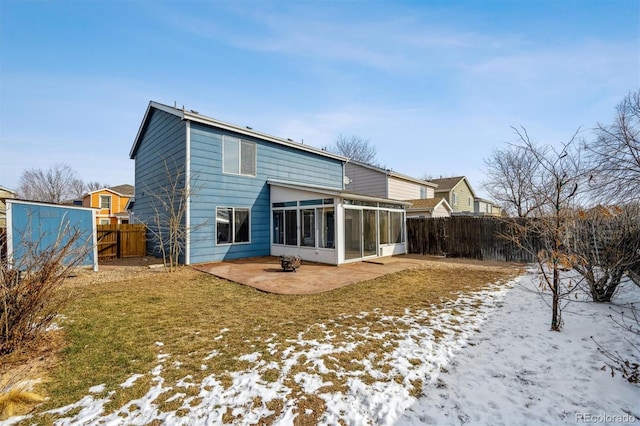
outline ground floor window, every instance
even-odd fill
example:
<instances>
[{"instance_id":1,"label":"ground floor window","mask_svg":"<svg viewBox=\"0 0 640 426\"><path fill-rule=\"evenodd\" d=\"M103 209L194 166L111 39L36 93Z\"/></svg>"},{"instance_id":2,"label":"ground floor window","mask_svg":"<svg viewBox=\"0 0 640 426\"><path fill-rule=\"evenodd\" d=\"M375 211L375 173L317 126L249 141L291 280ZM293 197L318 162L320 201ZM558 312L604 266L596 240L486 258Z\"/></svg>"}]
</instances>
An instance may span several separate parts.
<instances>
[{"instance_id":1,"label":"ground floor window","mask_svg":"<svg viewBox=\"0 0 640 426\"><path fill-rule=\"evenodd\" d=\"M280 210L274 210L273 213L273 234L272 238L274 244L284 244L284 234L285 230L284 225L284 211Z\"/></svg>"},{"instance_id":2,"label":"ground floor window","mask_svg":"<svg viewBox=\"0 0 640 426\"><path fill-rule=\"evenodd\" d=\"M246 208L228 207L218 207L216 210L216 225L217 243L222 244L245 243L250 241L250 209Z\"/></svg>"},{"instance_id":3,"label":"ground floor window","mask_svg":"<svg viewBox=\"0 0 640 426\"><path fill-rule=\"evenodd\" d=\"M398 211L378 209L373 209L366 206L362 208L346 208L344 216L344 237L345 259L355 259L363 257L375 256L378 252L378 245L399 244L404 243L404 212Z\"/></svg>"},{"instance_id":4,"label":"ground floor window","mask_svg":"<svg viewBox=\"0 0 640 426\"><path fill-rule=\"evenodd\" d=\"M389 211L383 210L379 210L379 236L381 245L385 244L389 244L390 238L388 230L389 230Z\"/></svg>"},{"instance_id":5,"label":"ground floor window","mask_svg":"<svg viewBox=\"0 0 640 426\"><path fill-rule=\"evenodd\" d=\"M298 245L297 232L297 210L285 210L285 245L291 245L296 246Z\"/></svg>"},{"instance_id":6,"label":"ground floor window","mask_svg":"<svg viewBox=\"0 0 640 426\"><path fill-rule=\"evenodd\" d=\"M390 214L390 223L389 227L390 233L390 241L393 243L404 243L403 222L403 212L395 212L391 211Z\"/></svg>"},{"instance_id":7,"label":"ground floor window","mask_svg":"<svg viewBox=\"0 0 640 426\"><path fill-rule=\"evenodd\" d=\"M335 249L335 211L333 207L321 207L323 208L281 209L274 209L272 212L272 240L273 244L278 244L296 246L324 248Z\"/></svg>"},{"instance_id":8,"label":"ground floor window","mask_svg":"<svg viewBox=\"0 0 640 426\"><path fill-rule=\"evenodd\" d=\"M273 227L272 238L273 244L291 245L296 246L298 245L297 230L297 210L293 209L287 210L273 210Z\"/></svg>"},{"instance_id":9,"label":"ground floor window","mask_svg":"<svg viewBox=\"0 0 640 426\"><path fill-rule=\"evenodd\" d=\"M318 247L323 248L328 248L332 249L335 248L335 240L334 236L335 232L335 212L333 207L328 208L320 208L316 209L317 213L317 227L319 235Z\"/></svg>"},{"instance_id":10,"label":"ground floor window","mask_svg":"<svg viewBox=\"0 0 640 426\"><path fill-rule=\"evenodd\" d=\"M302 246L311 247L315 247L316 245L315 215L315 209L302 209L301 212L301 240L300 242Z\"/></svg>"}]
</instances>

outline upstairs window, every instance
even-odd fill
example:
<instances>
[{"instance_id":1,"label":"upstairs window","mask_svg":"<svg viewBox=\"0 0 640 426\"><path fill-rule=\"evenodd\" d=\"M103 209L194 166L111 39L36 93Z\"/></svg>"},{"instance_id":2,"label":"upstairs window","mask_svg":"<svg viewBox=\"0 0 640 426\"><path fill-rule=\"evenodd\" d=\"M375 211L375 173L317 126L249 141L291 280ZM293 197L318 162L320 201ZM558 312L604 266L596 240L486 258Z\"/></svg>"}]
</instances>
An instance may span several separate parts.
<instances>
[{"instance_id":1,"label":"upstairs window","mask_svg":"<svg viewBox=\"0 0 640 426\"><path fill-rule=\"evenodd\" d=\"M245 176L256 176L256 143L245 141L238 138L223 136L223 173L242 175Z\"/></svg>"},{"instance_id":2,"label":"upstairs window","mask_svg":"<svg viewBox=\"0 0 640 426\"><path fill-rule=\"evenodd\" d=\"M100 208L103 209L110 209L111 207L111 196L107 195L100 195Z\"/></svg>"}]
</instances>

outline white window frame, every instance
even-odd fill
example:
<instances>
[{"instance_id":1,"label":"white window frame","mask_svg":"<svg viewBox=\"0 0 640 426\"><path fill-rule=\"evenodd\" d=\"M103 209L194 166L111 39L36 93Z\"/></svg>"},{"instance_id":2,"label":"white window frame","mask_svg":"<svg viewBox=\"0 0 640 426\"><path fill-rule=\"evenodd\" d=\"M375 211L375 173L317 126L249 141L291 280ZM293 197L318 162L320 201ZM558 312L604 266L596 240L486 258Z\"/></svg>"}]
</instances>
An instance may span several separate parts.
<instances>
[{"instance_id":1,"label":"white window frame","mask_svg":"<svg viewBox=\"0 0 640 426\"><path fill-rule=\"evenodd\" d=\"M222 142L222 169L224 174L228 174L240 176L253 177L257 176L257 145L255 142L249 141L234 137L223 135ZM229 171L225 169L226 160L225 157L225 145L235 143L238 156L237 173L234 171ZM243 150L242 148L243 144L251 145L253 147L252 170L253 173L247 174L242 172L242 154Z\"/></svg>"},{"instance_id":2,"label":"white window frame","mask_svg":"<svg viewBox=\"0 0 640 426\"><path fill-rule=\"evenodd\" d=\"M242 207L220 206L215 207L215 216L216 220L215 229L216 241L215 239L217 245L228 245L251 244L251 207ZM218 213L218 209L232 210L232 216L230 219L230 227L231 235L233 236L232 241L228 242L218 242L218 224L217 219ZM236 232L235 225L235 220L236 210L248 211L248 241L244 241L238 242L235 241Z\"/></svg>"},{"instance_id":3,"label":"white window frame","mask_svg":"<svg viewBox=\"0 0 640 426\"><path fill-rule=\"evenodd\" d=\"M99 196L99 205L101 210L111 210L112 206L112 197L111 195L101 194ZM110 200L108 201L109 207L103 207L102 204L102 200L104 199Z\"/></svg>"},{"instance_id":4,"label":"white window frame","mask_svg":"<svg viewBox=\"0 0 640 426\"><path fill-rule=\"evenodd\" d=\"M452 192L452 204L458 205L457 204L457 194L454 192Z\"/></svg>"}]
</instances>

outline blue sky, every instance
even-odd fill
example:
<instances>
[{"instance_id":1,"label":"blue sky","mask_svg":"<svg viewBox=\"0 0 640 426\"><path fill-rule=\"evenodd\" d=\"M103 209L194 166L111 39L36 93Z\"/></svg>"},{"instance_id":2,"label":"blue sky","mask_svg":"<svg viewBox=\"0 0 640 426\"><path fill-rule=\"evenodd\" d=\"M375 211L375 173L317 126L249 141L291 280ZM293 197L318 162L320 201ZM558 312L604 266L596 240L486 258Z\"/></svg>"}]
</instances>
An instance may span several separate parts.
<instances>
[{"instance_id":1,"label":"blue sky","mask_svg":"<svg viewBox=\"0 0 640 426\"><path fill-rule=\"evenodd\" d=\"M517 140L510 126L524 126L536 142L565 142L579 127L587 140L595 123L612 121L616 106L628 92L640 88L640 4L637 0L587 1L271 1L50 1L0 0L0 185L16 189L21 172L28 168L48 168L57 163L67 163L85 180L117 184L134 183L134 163L127 157L149 100L198 110L201 114L319 147L331 145L339 134L360 136L378 147L378 162L386 167L414 177L467 175L479 195L485 159L495 147Z\"/></svg>"}]
</instances>

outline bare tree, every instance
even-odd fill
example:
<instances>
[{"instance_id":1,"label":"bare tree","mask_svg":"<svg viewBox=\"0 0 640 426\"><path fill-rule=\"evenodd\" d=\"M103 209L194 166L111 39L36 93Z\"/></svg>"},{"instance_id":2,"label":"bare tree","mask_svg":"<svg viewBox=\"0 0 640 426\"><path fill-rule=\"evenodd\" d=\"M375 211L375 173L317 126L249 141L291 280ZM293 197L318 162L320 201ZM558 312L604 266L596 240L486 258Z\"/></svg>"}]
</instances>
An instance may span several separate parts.
<instances>
[{"instance_id":1,"label":"bare tree","mask_svg":"<svg viewBox=\"0 0 640 426\"><path fill-rule=\"evenodd\" d=\"M163 161L165 173L163 182L157 186L144 188L150 200L152 214L145 222L151 235L155 250L162 256L165 265L171 273L176 270L183 254L188 233L195 229L186 223L186 217L188 205L187 200L200 189L196 184L197 180L187 176L184 166L169 163L166 159Z\"/></svg>"},{"instance_id":2,"label":"bare tree","mask_svg":"<svg viewBox=\"0 0 640 426\"><path fill-rule=\"evenodd\" d=\"M533 195L534 185L532 180L538 171L539 163L530 149L510 145L503 149L494 149L489 157L485 158L486 179L481 183L493 200L500 204L508 213L521 217L529 216L539 208L540 198Z\"/></svg>"},{"instance_id":3,"label":"bare tree","mask_svg":"<svg viewBox=\"0 0 640 426\"><path fill-rule=\"evenodd\" d=\"M525 129L514 129L519 138L518 145L535 163L534 172L530 178L532 203L538 207L532 212L534 217L530 220L513 220L513 233L507 237L520 247L536 256L541 276L541 290L550 290L552 298L551 307L552 311L551 330L558 331L562 328L560 299L566 299L575 287L565 286L560 276L561 269L571 269L572 263L564 244L575 202L579 193L582 175L582 168L580 162L580 151L575 142L577 133L566 143L562 143L559 150L550 145L540 146L531 141Z\"/></svg>"},{"instance_id":4,"label":"bare tree","mask_svg":"<svg viewBox=\"0 0 640 426\"><path fill-rule=\"evenodd\" d=\"M354 135L348 137L341 134L336 140L335 145L328 148L328 151L333 152L348 158L362 163L371 164L375 164L378 150L377 147L370 143L370 140Z\"/></svg>"},{"instance_id":5,"label":"bare tree","mask_svg":"<svg viewBox=\"0 0 640 426\"><path fill-rule=\"evenodd\" d=\"M40 201L54 203L58 203L76 197L78 184L82 182L77 176L76 173L70 166L63 164L57 164L48 170L36 169L30 169L23 172L19 180L18 192L20 197L36 201Z\"/></svg>"},{"instance_id":6,"label":"bare tree","mask_svg":"<svg viewBox=\"0 0 640 426\"><path fill-rule=\"evenodd\" d=\"M592 174L590 183L601 200L619 202L640 201L640 147L640 90L628 94L617 107L614 121L611 125L598 124L595 130L596 140L586 146L592 169Z\"/></svg>"},{"instance_id":7,"label":"bare tree","mask_svg":"<svg viewBox=\"0 0 640 426\"><path fill-rule=\"evenodd\" d=\"M85 184L83 189L84 193L95 191L100 189L107 188L111 185L104 183L103 183L96 181L90 181Z\"/></svg>"},{"instance_id":8,"label":"bare tree","mask_svg":"<svg viewBox=\"0 0 640 426\"><path fill-rule=\"evenodd\" d=\"M569 226L567 236L566 249L572 261L572 266L585 280L588 286L588 290L594 302L610 302L625 272L633 267L639 262L640 244L640 205L627 205L620 207L604 207L600 206L586 211L578 211Z\"/></svg>"}]
</instances>

